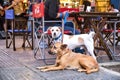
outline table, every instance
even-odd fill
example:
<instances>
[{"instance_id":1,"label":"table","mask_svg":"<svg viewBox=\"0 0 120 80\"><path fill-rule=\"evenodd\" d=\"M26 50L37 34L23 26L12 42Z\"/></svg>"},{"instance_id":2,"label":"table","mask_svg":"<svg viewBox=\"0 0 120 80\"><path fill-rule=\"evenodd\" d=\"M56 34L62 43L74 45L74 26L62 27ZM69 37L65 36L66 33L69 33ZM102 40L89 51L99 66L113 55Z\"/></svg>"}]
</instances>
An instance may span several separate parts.
<instances>
[{"instance_id":1,"label":"table","mask_svg":"<svg viewBox=\"0 0 120 80\"><path fill-rule=\"evenodd\" d=\"M105 17L110 18L112 15L112 18L116 18L117 16L116 15L120 14L119 12L114 12L116 13L110 12L112 13L108 12L71 12L70 15L70 17L74 17L79 27L80 26L86 21L81 21L81 18L83 18L89 21L88 22L90 21L87 19L96 18L101 17ZM84 33L84 27L80 27L81 33ZM94 19L94 20L95 20L96 19Z\"/></svg>"},{"instance_id":2,"label":"table","mask_svg":"<svg viewBox=\"0 0 120 80\"><path fill-rule=\"evenodd\" d=\"M119 12L115 13L105 12L73 12L75 13L71 13L70 16L75 18L76 21L80 27L80 28L83 34L84 32L84 27L81 27L82 24L87 22L87 23L89 26L89 28L93 28L97 35L96 39L99 39L101 44L101 45L107 54L110 60L113 60L114 56L113 58L113 54L115 51L115 34L116 28L116 23L119 22L120 17L120 13ZM111 21L110 19L113 19L112 22L113 23L115 24L114 27L114 39L113 44L114 42L114 49L112 53L112 51L108 46L106 42L104 41L103 36L101 32L101 30L103 26L106 22L110 20ZM79 18L83 18L84 19L82 23L81 19L80 21ZM98 17L102 18L97 20Z\"/></svg>"}]
</instances>

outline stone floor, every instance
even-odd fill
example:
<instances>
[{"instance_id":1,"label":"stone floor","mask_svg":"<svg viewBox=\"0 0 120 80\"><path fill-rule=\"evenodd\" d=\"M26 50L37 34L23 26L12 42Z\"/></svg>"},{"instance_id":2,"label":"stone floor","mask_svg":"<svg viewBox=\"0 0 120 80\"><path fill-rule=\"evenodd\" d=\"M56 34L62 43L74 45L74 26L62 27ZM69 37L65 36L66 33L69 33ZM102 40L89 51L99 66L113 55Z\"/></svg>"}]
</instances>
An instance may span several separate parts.
<instances>
[{"instance_id":1,"label":"stone floor","mask_svg":"<svg viewBox=\"0 0 120 80\"><path fill-rule=\"evenodd\" d=\"M5 40L0 40L0 80L120 80L120 73L113 70L108 69L101 66L120 65L120 62L117 60L112 60L111 62L105 54L102 55L102 53L104 52L99 53L99 56L101 55L101 56L102 57L98 57L100 62L99 65L100 65L100 69L99 71L95 73L87 74L83 72L78 72L75 70L66 70L56 71L42 72L36 69L36 67L41 66L42 66L46 65L43 60L36 60L33 55L33 51L28 48L27 47L24 51L21 47L21 44L20 44L18 39L17 44L18 45L20 46L17 46L17 50L15 51L13 51L12 46L10 48L6 49L5 44ZM51 61L48 60L47 63L54 63L54 59Z\"/></svg>"}]
</instances>

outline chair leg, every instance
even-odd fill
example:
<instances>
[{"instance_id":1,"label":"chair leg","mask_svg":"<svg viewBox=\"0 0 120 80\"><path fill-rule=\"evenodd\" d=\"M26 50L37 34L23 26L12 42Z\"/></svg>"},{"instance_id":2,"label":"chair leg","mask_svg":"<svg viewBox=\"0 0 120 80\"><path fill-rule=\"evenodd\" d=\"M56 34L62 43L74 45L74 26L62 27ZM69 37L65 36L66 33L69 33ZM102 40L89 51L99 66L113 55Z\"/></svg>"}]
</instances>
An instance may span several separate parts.
<instances>
[{"instance_id":1,"label":"chair leg","mask_svg":"<svg viewBox=\"0 0 120 80\"><path fill-rule=\"evenodd\" d=\"M25 39L32 50L33 50L33 42L32 44L33 40L32 34L28 33L27 32L26 38L27 39ZM29 40L29 35L31 35L30 39ZM31 42L31 43L30 44L30 42Z\"/></svg>"},{"instance_id":2,"label":"chair leg","mask_svg":"<svg viewBox=\"0 0 120 80\"><path fill-rule=\"evenodd\" d=\"M112 33L105 33L105 35L104 40L105 38L107 42L108 40L113 46L113 43L110 38L111 34Z\"/></svg>"},{"instance_id":3,"label":"chair leg","mask_svg":"<svg viewBox=\"0 0 120 80\"><path fill-rule=\"evenodd\" d=\"M24 32L23 39L23 45L22 46L25 51L25 41L26 37L25 39L26 34Z\"/></svg>"},{"instance_id":4,"label":"chair leg","mask_svg":"<svg viewBox=\"0 0 120 80\"><path fill-rule=\"evenodd\" d=\"M33 42L32 38L31 40L32 36L29 40L29 33L27 33L26 32L25 37L22 38L24 38L23 41L22 47L24 48L25 47L29 45L32 50L33 50L32 40ZM27 45L26 44L27 41ZM30 42L31 42L31 43L30 44Z\"/></svg>"},{"instance_id":5,"label":"chair leg","mask_svg":"<svg viewBox=\"0 0 120 80\"><path fill-rule=\"evenodd\" d=\"M15 36L13 32L13 50L16 51L15 44Z\"/></svg>"},{"instance_id":6,"label":"chair leg","mask_svg":"<svg viewBox=\"0 0 120 80\"><path fill-rule=\"evenodd\" d=\"M6 30L6 48L10 48L8 46L8 32Z\"/></svg>"},{"instance_id":7,"label":"chair leg","mask_svg":"<svg viewBox=\"0 0 120 80\"><path fill-rule=\"evenodd\" d=\"M116 37L117 42L115 43L116 47L120 41L120 37L117 32L116 35L117 39Z\"/></svg>"}]
</instances>

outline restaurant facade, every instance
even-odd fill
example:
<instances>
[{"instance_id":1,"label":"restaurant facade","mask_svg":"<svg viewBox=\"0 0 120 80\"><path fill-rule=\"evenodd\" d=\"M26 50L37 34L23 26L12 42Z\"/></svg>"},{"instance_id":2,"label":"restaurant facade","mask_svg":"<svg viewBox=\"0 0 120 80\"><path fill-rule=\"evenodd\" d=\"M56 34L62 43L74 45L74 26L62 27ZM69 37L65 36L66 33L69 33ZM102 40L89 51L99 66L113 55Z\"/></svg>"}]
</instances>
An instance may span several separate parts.
<instances>
[{"instance_id":1,"label":"restaurant facade","mask_svg":"<svg viewBox=\"0 0 120 80\"><path fill-rule=\"evenodd\" d=\"M119 7L120 1L120 0L88 0L91 2L91 6L94 7L95 7L95 11L104 12L106 11L109 4L111 3L115 5L115 8L119 9L120 5ZM82 5L84 0L60 0L61 4L63 4L65 6L66 3L68 3L70 8L72 7L73 8L79 8L79 5Z\"/></svg>"},{"instance_id":2,"label":"restaurant facade","mask_svg":"<svg viewBox=\"0 0 120 80\"><path fill-rule=\"evenodd\" d=\"M105 12L106 11L109 4L111 3L115 5L115 8L119 9L120 8L119 4L120 6L120 0L87 0L91 2L91 6L94 7L95 7L95 11L101 12ZM84 3L82 2L86 0L60 0L60 2L63 6L67 6L65 5L68 4L68 7L71 8L80 8L78 7ZM7 1L11 1L9 0L3 0L6 2ZM36 0L30 0L33 1L38 1Z\"/></svg>"}]
</instances>

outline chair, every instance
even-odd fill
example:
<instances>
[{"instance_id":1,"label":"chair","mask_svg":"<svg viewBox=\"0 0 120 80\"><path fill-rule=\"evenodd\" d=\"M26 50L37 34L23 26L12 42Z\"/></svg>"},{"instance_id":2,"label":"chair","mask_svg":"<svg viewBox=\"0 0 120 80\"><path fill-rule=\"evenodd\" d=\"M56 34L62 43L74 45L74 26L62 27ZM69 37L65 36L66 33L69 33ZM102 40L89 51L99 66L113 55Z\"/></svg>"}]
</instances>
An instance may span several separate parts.
<instances>
[{"instance_id":1,"label":"chair","mask_svg":"<svg viewBox=\"0 0 120 80\"><path fill-rule=\"evenodd\" d=\"M7 27L8 25L8 20L12 21L11 22L11 29L7 29L9 30L5 29L7 30L6 33L6 48L8 48L12 45L10 44L13 43L13 50L16 51L15 42L16 44L16 38L15 40L16 36L23 36L23 42L22 46L25 50L25 42L27 41L31 49L33 49L33 27L31 24L32 27L30 31L27 26L27 21L28 21L26 17L11 17L9 16L14 16L14 10L11 10L13 12L11 14L7 12L11 11L10 10L6 10L5 15L5 22ZM29 42L28 37L29 35L32 39L32 43ZM10 42L8 39L8 34L10 37ZM30 22L32 23L32 19Z\"/></svg>"},{"instance_id":2,"label":"chair","mask_svg":"<svg viewBox=\"0 0 120 80\"><path fill-rule=\"evenodd\" d=\"M45 48L49 48L47 47L52 43L51 34L49 30L45 31L44 29L45 25L45 23L51 22L49 23L61 23L62 25L62 35L64 33L68 34L72 34L72 32L70 31L65 31L64 28L64 20L63 19L55 21L56 20L44 20L44 10L43 12L44 8L44 2L43 4L42 2L38 4L41 5L42 8L39 9L43 9L38 11L42 11L37 13L35 12L37 8L35 8L34 4L33 7L33 17L35 18L41 18L41 21L35 21L35 20L33 21L37 23L41 25L40 26L36 28L34 32L34 36L35 40L33 41L35 41L34 46L34 57L37 59L42 59L43 60L45 64L47 64L46 60L51 60L51 56L50 58L46 57L48 54L46 54ZM38 17L36 15L36 14L42 14ZM39 49L39 52L40 50L39 55L37 54ZM73 26L75 25L71 22ZM34 26L35 28L35 25ZM53 57L52 58L53 60Z\"/></svg>"},{"instance_id":3,"label":"chair","mask_svg":"<svg viewBox=\"0 0 120 80\"><path fill-rule=\"evenodd\" d=\"M115 33L115 36L116 36L115 39L117 41L115 43L116 46L118 45L119 42L120 42L120 36L119 36L119 33L120 33L120 25L119 22L116 24L114 22L108 21L106 22L107 24L105 29L103 29L103 31L102 31L105 36L104 36L104 38L106 41L109 41L113 45L114 44L112 40L113 40L114 35L113 35ZM115 26L117 26L115 27ZM115 28L116 28L116 29ZM115 30L114 30L115 29ZM113 37L112 37L113 36Z\"/></svg>"}]
</instances>

